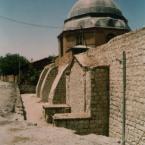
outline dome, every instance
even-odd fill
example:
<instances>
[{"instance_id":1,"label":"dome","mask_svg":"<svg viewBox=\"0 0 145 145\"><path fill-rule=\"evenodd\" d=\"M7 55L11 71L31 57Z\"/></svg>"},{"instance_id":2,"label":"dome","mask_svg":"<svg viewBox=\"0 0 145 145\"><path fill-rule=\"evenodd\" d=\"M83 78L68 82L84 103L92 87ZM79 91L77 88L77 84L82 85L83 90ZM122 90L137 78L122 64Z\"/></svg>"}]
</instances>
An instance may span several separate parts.
<instances>
[{"instance_id":1,"label":"dome","mask_svg":"<svg viewBox=\"0 0 145 145\"><path fill-rule=\"evenodd\" d=\"M121 29L130 29L127 23L127 21L120 10L114 2L113 0L78 0L74 5L70 11L68 15L68 17L66 21L65 20L64 30L68 30L77 29L81 27L85 28L96 27L102 27L109 28L111 27Z\"/></svg>"},{"instance_id":2,"label":"dome","mask_svg":"<svg viewBox=\"0 0 145 145\"><path fill-rule=\"evenodd\" d=\"M106 13L115 14L119 16L122 16L122 14L118 7L117 6L113 1L114 0L78 0L72 8L68 16L68 18L72 18L73 17L82 15L88 13Z\"/></svg>"}]
</instances>

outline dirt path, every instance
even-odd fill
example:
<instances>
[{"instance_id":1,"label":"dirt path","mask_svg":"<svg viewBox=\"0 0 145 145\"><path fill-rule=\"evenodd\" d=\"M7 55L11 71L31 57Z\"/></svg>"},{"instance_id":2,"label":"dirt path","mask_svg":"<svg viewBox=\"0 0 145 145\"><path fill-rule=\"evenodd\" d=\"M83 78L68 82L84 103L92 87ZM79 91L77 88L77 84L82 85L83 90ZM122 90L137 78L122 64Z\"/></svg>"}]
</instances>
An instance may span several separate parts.
<instances>
[{"instance_id":1,"label":"dirt path","mask_svg":"<svg viewBox=\"0 0 145 145\"><path fill-rule=\"evenodd\" d=\"M21 95L25 108L27 121L30 122L34 123L32 124L37 124L39 126L48 126L48 125L44 119L42 112L42 107L43 103L41 103L40 98L37 98L35 94L23 94Z\"/></svg>"},{"instance_id":2,"label":"dirt path","mask_svg":"<svg viewBox=\"0 0 145 145\"><path fill-rule=\"evenodd\" d=\"M8 117L8 115L13 114L14 114L11 109L15 105L15 101L12 101L15 96L15 89L13 85L8 83L0 82L0 109L2 113L0 113L0 145L119 145L115 139L109 138L102 136L98 136L94 134L92 134L84 136L76 135L73 131L65 129L66 128L59 128L51 126L45 123L45 122L42 115L42 104L39 99L34 96L36 95L30 94L22 95L22 96L27 114L27 121L22 121L14 120ZM37 126L34 124L37 123ZM7 114L6 116L4 115ZM28 122L33 122L31 123Z\"/></svg>"}]
</instances>

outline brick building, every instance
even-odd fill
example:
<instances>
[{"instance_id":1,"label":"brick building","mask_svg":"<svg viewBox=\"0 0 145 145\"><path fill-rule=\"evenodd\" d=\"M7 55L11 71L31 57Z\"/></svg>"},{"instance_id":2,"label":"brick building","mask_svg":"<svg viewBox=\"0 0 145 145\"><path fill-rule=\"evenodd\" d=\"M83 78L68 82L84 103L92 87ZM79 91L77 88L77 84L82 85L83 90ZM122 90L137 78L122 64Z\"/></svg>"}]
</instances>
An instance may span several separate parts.
<instances>
[{"instance_id":1,"label":"brick building","mask_svg":"<svg viewBox=\"0 0 145 145\"><path fill-rule=\"evenodd\" d=\"M51 123L57 126L69 128L74 130L80 134L96 133L96 134L119 138L123 137L123 133L125 133L125 138L126 144L130 145L137 144L141 145L145 144L145 94L145 79L144 75L145 69L145 28L131 33L126 19L112 0L78 0L70 12L67 20L65 20L63 32L58 37L60 46L59 50L60 50L59 58L52 64L45 67L40 76L36 89L37 96L42 98L43 101L47 102L43 107L46 120Z\"/></svg>"}]
</instances>

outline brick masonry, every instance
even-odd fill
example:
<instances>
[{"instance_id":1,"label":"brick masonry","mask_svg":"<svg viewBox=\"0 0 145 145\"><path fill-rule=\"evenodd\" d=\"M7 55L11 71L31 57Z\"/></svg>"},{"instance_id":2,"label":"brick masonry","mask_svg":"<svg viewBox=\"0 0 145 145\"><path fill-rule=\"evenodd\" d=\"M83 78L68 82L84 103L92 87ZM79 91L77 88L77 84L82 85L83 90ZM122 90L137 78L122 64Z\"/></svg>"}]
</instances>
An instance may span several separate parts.
<instances>
[{"instance_id":1,"label":"brick masonry","mask_svg":"<svg viewBox=\"0 0 145 145\"><path fill-rule=\"evenodd\" d=\"M109 135L109 71L108 67L103 67L99 68L94 68L91 73L91 100L90 107L91 111L92 123L90 124L94 124L94 131L96 128L96 133L103 135Z\"/></svg>"},{"instance_id":2,"label":"brick masonry","mask_svg":"<svg viewBox=\"0 0 145 145\"><path fill-rule=\"evenodd\" d=\"M56 66L53 64L52 64L47 71L47 72L42 83L40 91L40 96L42 100L42 101L47 102L48 101L48 97L51 89L52 84L56 76L58 71Z\"/></svg>"},{"instance_id":3,"label":"brick masonry","mask_svg":"<svg viewBox=\"0 0 145 145\"><path fill-rule=\"evenodd\" d=\"M109 88L108 90L109 84L109 73L108 68L104 67L100 68L86 69L82 67L75 60L74 62L70 72L67 77L67 90L67 95L66 104L67 104L72 107L71 108L71 113L69 114L62 114L54 115L54 122L56 126L64 127L75 130L76 132L77 133L82 134L95 133L101 135L108 135L109 117Z\"/></svg>"},{"instance_id":4,"label":"brick masonry","mask_svg":"<svg viewBox=\"0 0 145 145\"><path fill-rule=\"evenodd\" d=\"M81 66L75 59L73 64L69 73L64 73L61 77L64 81L58 83L62 87L67 87L63 89L59 89L62 91L57 91L57 98L65 97L64 96L66 92L66 102L71 108L71 113L91 113L89 118L82 117L80 120L76 114L71 118L66 118L66 116L62 114L61 118L55 116L54 120L56 125L65 127L77 130L81 130L80 133L87 132L93 132L99 134L107 135L109 133L109 137L121 138L122 130L122 119L121 117L122 113L121 109L122 105L123 89L123 66L121 62L123 57L123 51L127 52L126 53L127 61L127 84L126 97L126 145L144 145L145 143L145 86L145 32L145 28L140 30L128 33L121 36L116 37L106 44L90 50L86 53L78 55L82 58L88 58L89 60L93 60L91 63L87 62L89 65L85 66ZM104 69L102 70L102 66L108 67L110 73L104 73ZM56 100L60 103L61 98ZM110 75L105 78L106 74ZM84 128L87 126L85 130ZM66 76L66 83L65 81Z\"/></svg>"},{"instance_id":5,"label":"brick masonry","mask_svg":"<svg viewBox=\"0 0 145 145\"><path fill-rule=\"evenodd\" d=\"M127 145L137 145L135 144L141 145L145 144L144 135L145 137L145 28L138 31L132 32L115 38L111 41L105 45L100 46L95 49L90 50L87 54L90 58L94 57L96 61L96 65L100 66L104 65L108 65L110 68L110 102L109 135L112 137L122 138L121 137L122 122L121 117L121 102L123 94L123 84L122 77L123 75L122 64L120 64L118 60L122 60L122 54L124 50L126 52L127 60L127 78L126 105L126 135Z\"/></svg>"},{"instance_id":6,"label":"brick masonry","mask_svg":"<svg viewBox=\"0 0 145 145\"><path fill-rule=\"evenodd\" d=\"M126 106L126 145L144 145L145 143L145 95L145 52L145 28L140 30L128 33L121 36L115 38L108 43L90 50L87 53L79 54L95 61L91 64L90 64L89 68L95 67L108 66L109 70L109 104L107 108L104 107L107 103L104 96L104 100L99 99L98 95L98 103L100 102L102 104L97 104L98 108L102 114L100 118L106 113L106 110L109 114L109 129L108 127L109 132L109 136L121 139L122 131L122 119L121 117L122 113L121 109L122 105L123 89L123 67L121 62L123 57L123 51L127 52L126 53L127 61L127 75ZM67 86L67 91L73 92L72 95L75 99L70 100L70 94L67 92L68 99L74 111L82 111L84 107L84 102L83 98L77 98L77 96L82 96L84 95L81 90L83 89L83 85L84 72L76 63L72 68L73 72L66 78L73 84ZM91 89L94 90L94 96L101 93L100 92L95 84L94 86L92 81ZM68 120L64 119L65 123L63 123L63 118L61 121L62 124L68 124ZM97 78L96 69L92 72L95 73L95 78ZM107 113L106 116L106 123L104 122L107 126ZM93 122L89 122L89 125L93 125ZM98 111L94 111L95 114L98 114ZM77 119L70 122L77 122ZM92 111L93 106L89 107ZM106 109L109 107L109 113ZM87 81L87 85L89 85L89 81ZM78 103L78 106L74 105ZM75 127L69 127L73 129ZM107 127L104 132L107 131ZM83 101L78 101L82 99ZM78 102L83 102L82 104ZM79 86L82 86L80 89ZM93 98L93 94L91 97ZM103 85L103 79L102 82ZM102 122L102 120L99 121Z\"/></svg>"},{"instance_id":7,"label":"brick masonry","mask_svg":"<svg viewBox=\"0 0 145 145\"><path fill-rule=\"evenodd\" d=\"M56 105L52 104L54 105L49 104L45 104L44 106L43 104L43 113L45 117L45 120L49 123L53 123L53 116L57 113L70 113L71 112L71 108L67 105Z\"/></svg>"},{"instance_id":8,"label":"brick masonry","mask_svg":"<svg viewBox=\"0 0 145 145\"><path fill-rule=\"evenodd\" d=\"M66 102L66 73L68 66L68 64L64 65L58 68L58 72L55 78L51 87L50 94L49 92L48 100L50 103L57 104L65 104Z\"/></svg>"}]
</instances>

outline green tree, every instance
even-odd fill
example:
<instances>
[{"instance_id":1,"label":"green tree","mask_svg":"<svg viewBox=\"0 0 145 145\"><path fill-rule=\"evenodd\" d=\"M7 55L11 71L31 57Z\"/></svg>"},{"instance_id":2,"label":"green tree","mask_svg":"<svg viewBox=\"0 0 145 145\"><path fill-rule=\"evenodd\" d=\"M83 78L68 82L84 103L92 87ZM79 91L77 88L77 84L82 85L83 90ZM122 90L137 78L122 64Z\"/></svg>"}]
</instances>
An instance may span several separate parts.
<instances>
[{"instance_id":1,"label":"green tree","mask_svg":"<svg viewBox=\"0 0 145 145\"><path fill-rule=\"evenodd\" d=\"M6 56L2 57L0 57L0 73L4 75L18 75L20 70L24 70L28 68L29 66L29 62L25 57L21 56L18 54L12 54L8 53L10 54L6 54Z\"/></svg>"}]
</instances>

